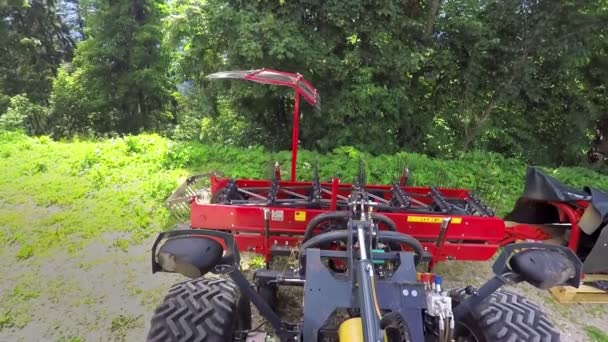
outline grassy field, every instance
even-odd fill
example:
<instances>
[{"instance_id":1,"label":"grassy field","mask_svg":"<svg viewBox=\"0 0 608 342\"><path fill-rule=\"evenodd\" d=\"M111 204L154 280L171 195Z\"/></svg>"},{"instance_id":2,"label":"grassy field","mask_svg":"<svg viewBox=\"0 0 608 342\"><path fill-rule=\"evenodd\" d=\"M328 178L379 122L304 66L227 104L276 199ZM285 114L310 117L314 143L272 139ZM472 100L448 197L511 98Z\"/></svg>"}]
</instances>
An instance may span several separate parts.
<instances>
[{"instance_id":1,"label":"grassy field","mask_svg":"<svg viewBox=\"0 0 608 342\"><path fill-rule=\"evenodd\" d=\"M92 141L55 142L45 137L31 138L15 133L0 133L0 242L2 246L0 272L3 276L0 282L0 341L25 340L91 341L122 340L141 340L152 311L170 284L178 280L172 275L150 275L148 248L155 233L172 226L175 222L163 205L165 198L189 174L215 170L234 177L263 177L268 175L272 161L278 160L287 171L289 152L272 153L259 147L241 148L173 142L155 135L147 135ZM318 163L322 179L338 176L349 181L353 179L360 159L365 160L370 182L388 182L398 178L399 170L408 165L412 171L414 184L434 184L475 188L504 214L522 190L525 167L523 163L487 153L471 153L449 161L431 159L425 156L406 152L389 156L370 156L348 147L342 147L325 156L302 150L299 162L300 178L309 180L313 164ZM608 178L583 168L546 169L556 177L576 186L592 185L608 188ZM605 341L608 327L598 324L589 324L588 340ZM592 306L590 316L607 318L605 308Z\"/></svg>"}]
</instances>

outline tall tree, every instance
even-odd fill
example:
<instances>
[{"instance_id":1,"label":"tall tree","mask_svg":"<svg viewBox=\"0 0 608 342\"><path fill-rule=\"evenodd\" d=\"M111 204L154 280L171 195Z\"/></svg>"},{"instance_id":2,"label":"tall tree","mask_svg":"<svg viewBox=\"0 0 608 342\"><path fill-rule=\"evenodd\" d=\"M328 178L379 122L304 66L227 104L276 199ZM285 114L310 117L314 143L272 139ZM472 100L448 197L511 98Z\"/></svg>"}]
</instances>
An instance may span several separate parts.
<instances>
[{"instance_id":1,"label":"tall tree","mask_svg":"<svg viewBox=\"0 0 608 342\"><path fill-rule=\"evenodd\" d=\"M591 103L592 108L600 114L595 126L596 131L588 153L588 161L598 166L604 164L608 158L608 81L608 40L608 25L598 25L592 37L593 45L593 49L588 61L583 68L584 82L587 91L592 94ZM603 23L608 23L608 1L598 1L596 5L591 11L599 17Z\"/></svg>"},{"instance_id":2,"label":"tall tree","mask_svg":"<svg viewBox=\"0 0 608 342\"><path fill-rule=\"evenodd\" d=\"M47 100L50 90L52 80L60 63L70 59L75 42L70 38L68 30L57 14L55 0L9 0L0 2L0 115L5 111L9 97L24 93L31 100L43 105Z\"/></svg>"},{"instance_id":3,"label":"tall tree","mask_svg":"<svg viewBox=\"0 0 608 342\"><path fill-rule=\"evenodd\" d=\"M54 86L52 100L53 105L52 118L57 130L63 130L62 135L90 129L100 132L134 133L144 130L159 129L171 117L167 109L170 101L169 83L166 75L167 60L161 45L161 21L163 14L164 2L160 0L93 0L88 9L88 14L85 19L87 26L85 31L86 39L78 44L72 65L66 65L59 74Z\"/></svg>"},{"instance_id":4,"label":"tall tree","mask_svg":"<svg viewBox=\"0 0 608 342\"><path fill-rule=\"evenodd\" d=\"M595 48L594 36L605 21L592 8L597 1L509 0L476 0L470 1L450 1L446 3L440 21L438 47L444 58L443 65L453 66L446 72L439 72L447 78L436 86L437 111L448 121L460 150L484 148L510 155L518 155L539 163L554 164L579 162L583 156L581 152L597 111L590 107L591 94L586 86L582 71Z\"/></svg>"},{"instance_id":5,"label":"tall tree","mask_svg":"<svg viewBox=\"0 0 608 342\"><path fill-rule=\"evenodd\" d=\"M338 145L353 145L378 152L390 152L402 147L413 149L419 147L432 117L422 113L410 92L409 82L413 74L418 71L429 49L418 42L423 39L431 9L427 6L421 6L418 0L400 0L386 1L381 4L369 1L320 0L306 1L263 1L179 0L172 3L173 9L169 24L169 38L177 50L178 75L200 87L205 87L208 94L226 95L226 89L205 83L202 78L206 74L222 69L245 69L266 67L302 73L317 86L322 98L322 114L304 106L301 135L302 144L308 148L328 149ZM235 107L254 125L267 134L261 137L270 147L285 148L289 145L290 109L289 93L277 89L236 84L232 88Z\"/></svg>"}]
</instances>

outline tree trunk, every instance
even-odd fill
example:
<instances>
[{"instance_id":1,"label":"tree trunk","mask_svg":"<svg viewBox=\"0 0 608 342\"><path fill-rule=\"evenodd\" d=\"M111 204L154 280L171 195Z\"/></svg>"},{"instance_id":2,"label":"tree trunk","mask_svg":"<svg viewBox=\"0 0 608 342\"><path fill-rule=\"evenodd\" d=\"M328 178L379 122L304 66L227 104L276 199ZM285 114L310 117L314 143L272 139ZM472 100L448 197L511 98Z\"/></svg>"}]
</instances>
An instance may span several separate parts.
<instances>
[{"instance_id":1,"label":"tree trunk","mask_svg":"<svg viewBox=\"0 0 608 342\"><path fill-rule=\"evenodd\" d=\"M598 168L604 164L605 159L608 154L608 118L602 118L596 122L596 130L594 139L591 143L589 150L587 152L587 157L588 161L593 167Z\"/></svg>"},{"instance_id":2,"label":"tree trunk","mask_svg":"<svg viewBox=\"0 0 608 342\"><path fill-rule=\"evenodd\" d=\"M441 0L430 0L430 3L429 16L428 16L425 28L423 35L423 41L428 41L432 36L437 15L439 8L441 4Z\"/></svg>"},{"instance_id":3,"label":"tree trunk","mask_svg":"<svg viewBox=\"0 0 608 342\"><path fill-rule=\"evenodd\" d=\"M495 98L492 98L486 106L480 115L478 120L473 120L469 128L465 130L465 135L462 147L462 152L467 152L471 145L475 140L478 136L481 130L489 118L495 106Z\"/></svg>"}]
</instances>

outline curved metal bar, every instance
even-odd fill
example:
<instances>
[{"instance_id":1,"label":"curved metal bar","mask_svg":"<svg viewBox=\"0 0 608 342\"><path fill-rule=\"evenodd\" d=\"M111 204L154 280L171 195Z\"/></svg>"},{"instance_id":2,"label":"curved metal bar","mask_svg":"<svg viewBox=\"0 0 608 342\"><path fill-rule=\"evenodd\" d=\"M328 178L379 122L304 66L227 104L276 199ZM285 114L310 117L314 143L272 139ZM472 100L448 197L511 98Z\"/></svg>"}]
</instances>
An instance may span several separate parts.
<instances>
[{"instance_id":1,"label":"curved metal bar","mask_svg":"<svg viewBox=\"0 0 608 342\"><path fill-rule=\"evenodd\" d=\"M412 248L419 257L418 260L424 255L424 249L419 241L411 236L402 233L389 231L378 231L378 241L385 242L395 242L406 245ZM311 248L315 248L327 243L335 241L344 241L348 239L349 232L346 230L340 230L336 231L332 231L320 234L313 237L302 244L302 249ZM352 230L351 234L354 235L358 232Z\"/></svg>"}]
</instances>

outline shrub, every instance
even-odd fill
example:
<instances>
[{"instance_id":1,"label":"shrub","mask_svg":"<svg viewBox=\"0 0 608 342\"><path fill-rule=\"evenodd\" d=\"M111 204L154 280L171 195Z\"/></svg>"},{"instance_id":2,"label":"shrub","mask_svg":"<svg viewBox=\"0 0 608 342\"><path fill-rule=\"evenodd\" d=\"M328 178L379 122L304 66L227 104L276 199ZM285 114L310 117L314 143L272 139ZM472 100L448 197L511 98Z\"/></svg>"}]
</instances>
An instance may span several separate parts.
<instances>
[{"instance_id":1,"label":"shrub","mask_svg":"<svg viewBox=\"0 0 608 342\"><path fill-rule=\"evenodd\" d=\"M36 135L46 133L47 112L47 108L31 102L25 94L21 94L10 98L9 106L5 114L0 117L0 129L8 131L22 131L32 135Z\"/></svg>"}]
</instances>

